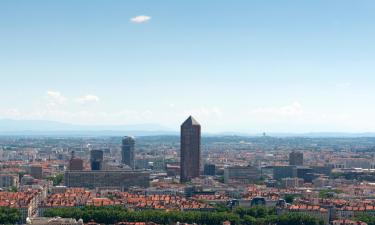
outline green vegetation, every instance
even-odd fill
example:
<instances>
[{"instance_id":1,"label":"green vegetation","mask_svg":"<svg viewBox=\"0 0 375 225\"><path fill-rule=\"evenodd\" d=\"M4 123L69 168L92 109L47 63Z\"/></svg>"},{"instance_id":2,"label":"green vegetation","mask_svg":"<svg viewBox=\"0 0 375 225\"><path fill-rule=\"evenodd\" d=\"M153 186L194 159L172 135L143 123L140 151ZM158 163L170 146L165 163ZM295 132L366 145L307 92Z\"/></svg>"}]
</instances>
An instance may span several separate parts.
<instances>
[{"instance_id":1,"label":"green vegetation","mask_svg":"<svg viewBox=\"0 0 375 225\"><path fill-rule=\"evenodd\" d=\"M276 215L276 211L275 208L269 208L261 206L255 206L250 208L238 207L232 211L234 213L240 216L240 218L243 218L245 216L250 216L256 218L264 218L270 216L274 216Z\"/></svg>"},{"instance_id":2,"label":"green vegetation","mask_svg":"<svg viewBox=\"0 0 375 225\"><path fill-rule=\"evenodd\" d=\"M287 203L291 204L295 200L296 196L297 195L291 194L286 194L284 198L286 202Z\"/></svg>"},{"instance_id":3,"label":"green vegetation","mask_svg":"<svg viewBox=\"0 0 375 225\"><path fill-rule=\"evenodd\" d=\"M0 224L15 224L21 219L21 215L19 211L17 209L6 207L0 207Z\"/></svg>"},{"instance_id":4,"label":"green vegetation","mask_svg":"<svg viewBox=\"0 0 375 225\"><path fill-rule=\"evenodd\" d=\"M340 172L332 172L331 174L331 178L334 179L336 179L342 177L344 174Z\"/></svg>"},{"instance_id":5,"label":"green vegetation","mask_svg":"<svg viewBox=\"0 0 375 225\"><path fill-rule=\"evenodd\" d=\"M215 207L215 211L218 212L228 212L232 211L224 204L222 203L218 203L213 207Z\"/></svg>"},{"instance_id":6,"label":"green vegetation","mask_svg":"<svg viewBox=\"0 0 375 225\"><path fill-rule=\"evenodd\" d=\"M223 221L229 220L234 224L238 224L239 217L233 213L217 212L181 212L173 211L169 212L153 210L138 211L132 212L128 211L124 208L120 207L86 207L82 208L57 208L48 210L45 212L45 216L50 217L59 216L67 218L75 218L77 219L82 218L85 222L93 220L99 223L111 224L119 221L140 222L145 221L143 222L151 221L160 224L168 224L179 221L181 222L205 224L219 224Z\"/></svg>"},{"instance_id":7,"label":"green vegetation","mask_svg":"<svg viewBox=\"0 0 375 225\"><path fill-rule=\"evenodd\" d=\"M334 189L330 190L321 190L319 193L319 198L334 198L336 194L338 194L342 193L342 190L337 189Z\"/></svg>"},{"instance_id":8,"label":"green vegetation","mask_svg":"<svg viewBox=\"0 0 375 225\"><path fill-rule=\"evenodd\" d=\"M276 218L276 221L274 221L276 225L302 225L300 224L307 225L323 225L325 221L319 220L316 218L315 217L302 214L294 213L286 213L288 214L284 214Z\"/></svg>"},{"instance_id":9,"label":"green vegetation","mask_svg":"<svg viewBox=\"0 0 375 225\"><path fill-rule=\"evenodd\" d=\"M10 192L14 192L14 193L18 191L17 187L13 186L12 186L8 189Z\"/></svg>"},{"instance_id":10,"label":"green vegetation","mask_svg":"<svg viewBox=\"0 0 375 225\"><path fill-rule=\"evenodd\" d=\"M265 176L261 176L259 179L254 182L254 184L260 185L264 185L265 183L266 177Z\"/></svg>"},{"instance_id":11,"label":"green vegetation","mask_svg":"<svg viewBox=\"0 0 375 225\"><path fill-rule=\"evenodd\" d=\"M314 217L306 215L294 213L288 213L281 215L277 215L275 208L270 208L259 206L247 208L238 207L232 212L240 216L240 224L249 225L270 225L268 224L277 225L302 225L300 224L309 225L323 225L325 222L321 221Z\"/></svg>"},{"instance_id":12,"label":"green vegetation","mask_svg":"<svg viewBox=\"0 0 375 225\"><path fill-rule=\"evenodd\" d=\"M316 218L300 214L284 214L278 217L274 208L259 207L245 208L239 207L231 211L225 211L222 207L218 207L223 211L206 212L196 211L179 212L181 211L170 211L170 212L154 210L134 211L129 211L122 207L117 206L105 207L91 207L75 208L59 208L49 209L46 211L44 216L51 217L58 216L68 218L74 218L78 219L82 218L85 222L93 220L99 223L111 224L119 221L140 222L147 222L151 221L160 224L169 224L177 222L195 223L209 225L215 225L222 224L223 221L229 221L233 224L238 225L242 224L247 225L266 225L270 224L277 225L299 225L303 224L308 225L319 225L324 224Z\"/></svg>"},{"instance_id":13,"label":"green vegetation","mask_svg":"<svg viewBox=\"0 0 375 225\"><path fill-rule=\"evenodd\" d=\"M46 179L51 180L52 180L54 186L57 186L61 184L64 179L64 174L57 174L57 175L53 177L49 177Z\"/></svg>"},{"instance_id":14,"label":"green vegetation","mask_svg":"<svg viewBox=\"0 0 375 225\"><path fill-rule=\"evenodd\" d=\"M365 222L369 225L375 225L375 216L367 215L368 214L364 214L357 216L354 220L362 221Z\"/></svg>"}]
</instances>

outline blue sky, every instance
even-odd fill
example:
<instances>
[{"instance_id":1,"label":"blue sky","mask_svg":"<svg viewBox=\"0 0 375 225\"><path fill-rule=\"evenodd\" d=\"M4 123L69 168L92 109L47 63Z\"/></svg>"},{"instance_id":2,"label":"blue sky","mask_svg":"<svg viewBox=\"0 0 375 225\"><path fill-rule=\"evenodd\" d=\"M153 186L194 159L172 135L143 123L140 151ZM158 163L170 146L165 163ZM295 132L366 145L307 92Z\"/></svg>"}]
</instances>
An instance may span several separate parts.
<instances>
[{"instance_id":1,"label":"blue sky","mask_svg":"<svg viewBox=\"0 0 375 225\"><path fill-rule=\"evenodd\" d=\"M327 0L305 1L298 0L210 1L193 0L185 1L93 1L29 1L5 0L0 2L0 118L52 120L80 124L122 124L155 123L176 129L189 114L196 116L206 132L236 131L256 133L263 132L290 132L335 131L356 132L375 131L375 87L375 2L371 0Z\"/></svg>"}]
</instances>

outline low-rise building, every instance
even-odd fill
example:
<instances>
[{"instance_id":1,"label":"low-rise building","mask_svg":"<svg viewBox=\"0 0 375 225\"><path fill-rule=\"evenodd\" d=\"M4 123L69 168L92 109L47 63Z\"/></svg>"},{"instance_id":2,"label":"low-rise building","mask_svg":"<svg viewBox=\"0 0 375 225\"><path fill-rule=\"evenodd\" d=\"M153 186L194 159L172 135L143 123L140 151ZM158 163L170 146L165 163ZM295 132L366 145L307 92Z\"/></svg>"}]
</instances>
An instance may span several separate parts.
<instances>
[{"instance_id":1,"label":"low-rise building","mask_svg":"<svg viewBox=\"0 0 375 225\"><path fill-rule=\"evenodd\" d=\"M306 215L313 216L320 219L327 225L329 224L330 214L328 210L319 206L320 205L291 205L285 208L279 208L278 211L279 214L282 213L290 212L302 214Z\"/></svg>"},{"instance_id":2,"label":"low-rise building","mask_svg":"<svg viewBox=\"0 0 375 225\"><path fill-rule=\"evenodd\" d=\"M48 217L37 217L33 218L27 218L26 220L26 224L41 225L82 225L84 224L82 219L77 220L72 218L64 218L56 217L52 218Z\"/></svg>"},{"instance_id":3,"label":"low-rise building","mask_svg":"<svg viewBox=\"0 0 375 225\"><path fill-rule=\"evenodd\" d=\"M283 178L281 181L281 187L286 189L291 188L295 188L303 186L304 180L301 178Z\"/></svg>"},{"instance_id":4,"label":"low-rise building","mask_svg":"<svg viewBox=\"0 0 375 225\"><path fill-rule=\"evenodd\" d=\"M65 182L64 182L67 187L82 187L90 189L100 188L104 187L109 188L116 188L120 190L125 190L133 186L148 187L150 182L149 180L150 175L149 172L143 171L116 170L109 171L102 170L95 171L66 171L65 174Z\"/></svg>"},{"instance_id":5,"label":"low-rise building","mask_svg":"<svg viewBox=\"0 0 375 225\"><path fill-rule=\"evenodd\" d=\"M13 187L18 188L19 186L19 178L18 174L0 174L0 188L6 188Z\"/></svg>"},{"instance_id":6,"label":"low-rise building","mask_svg":"<svg viewBox=\"0 0 375 225\"><path fill-rule=\"evenodd\" d=\"M259 169L255 167L251 166L244 167L240 166L235 166L231 167L228 167L224 169L224 182L227 183L235 183L246 184L253 183L259 180L261 176L261 173Z\"/></svg>"}]
</instances>

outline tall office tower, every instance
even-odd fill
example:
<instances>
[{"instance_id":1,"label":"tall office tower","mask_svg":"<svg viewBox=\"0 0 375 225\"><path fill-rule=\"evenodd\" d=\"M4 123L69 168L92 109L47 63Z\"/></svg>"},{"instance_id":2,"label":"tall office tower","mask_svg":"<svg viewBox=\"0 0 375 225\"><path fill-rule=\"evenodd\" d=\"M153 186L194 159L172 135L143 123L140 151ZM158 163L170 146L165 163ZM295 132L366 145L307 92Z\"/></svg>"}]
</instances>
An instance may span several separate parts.
<instances>
[{"instance_id":1,"label":"tall office tower","mask_svg":"<svg viewBox=\"0 0 375 225\"><path fill-rule=\"evenodd\" d=\"M103 151L101 150L91 150L90 154L90 158L91 170L95 171L96 170L102 170L103 164Z\"/></svg>"},{"instance_id":2,"label":"tall office tower","mask_svg":"<svg viewBox=\"0 0 375 225\"><path fill-rule=\"evenodd\" d=\"M302 166L303 164L303 154L302 152L292 151L289 155L289 165Z\"/></svg>"},{"instance_id":3,"label":"tall office tower","mask_svg":"<svg viewBox=\"0 0 375 225\"><path fill-rule=\"evenodd\" d=\"M199 123L191 116L181 125L181 134L180 139L181 143L180 160L180 178L181 182L190 181L192 178L199 177L200 169L200 153L201 131L201 127Z\"/></svg>"},{"instance_id":4,"label":"tall office tower","mask_svg":"<svg viewBox=\"0 0 375 225\"><path fill-rule=\"evenodd\" d=\"M82 171L83 169L83 160L75 157L75 153L76 152L72 151L71 160L70 158L69 165L69 170L75 170Z\"/></svg>"},{"instance_id":5,"label":"tall office tower","mask_svg":"<svg viewBox=\"0 0 375 225\"><path fill-rule=\"evenodd\" d=\"M122 163L127 165L131 168L134 169L135 164L134 161L135 139L131 137L125 136L122 140Z\"/></svg>"},{"instance_id":6,"label":"tall office tower","mask_svg":"<svg viewBox=\"0 0 375 225\"><path fill-rule=\"evenodd\" d=\"M216 165L214 164L205 164L204 167L204 175L215 176L216 174Z\"/></svg>"}]
</instances>

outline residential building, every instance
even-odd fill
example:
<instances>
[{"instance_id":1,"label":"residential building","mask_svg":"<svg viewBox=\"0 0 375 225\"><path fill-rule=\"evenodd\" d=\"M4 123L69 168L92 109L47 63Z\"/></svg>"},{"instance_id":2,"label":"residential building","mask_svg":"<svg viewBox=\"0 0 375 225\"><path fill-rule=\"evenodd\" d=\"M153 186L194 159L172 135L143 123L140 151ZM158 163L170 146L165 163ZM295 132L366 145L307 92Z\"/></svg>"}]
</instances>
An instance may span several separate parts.
<instances>
[{"instance_id":1,"label":"residential building","mask_svg":"<svg viewBox=\"0 0 375 225\"><path fill-rule=\"evenodd\" d=\"M0 188L6 188L13 187L18 188L19 186L19 178L18 174L0 174Z\"/></svg>"},{"instance_id":2,"label":"residential building","mask_svg":"<svg viewBox=\"0 0 375 225\"><path fill-rule=\"evenodd\" d=\"M283 178L281 181L281 187L286 189L291 188L295 188L303 186L304 180L300 178Z\"/></svg>"}]
</instances>

